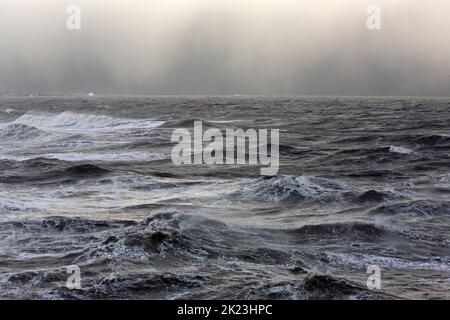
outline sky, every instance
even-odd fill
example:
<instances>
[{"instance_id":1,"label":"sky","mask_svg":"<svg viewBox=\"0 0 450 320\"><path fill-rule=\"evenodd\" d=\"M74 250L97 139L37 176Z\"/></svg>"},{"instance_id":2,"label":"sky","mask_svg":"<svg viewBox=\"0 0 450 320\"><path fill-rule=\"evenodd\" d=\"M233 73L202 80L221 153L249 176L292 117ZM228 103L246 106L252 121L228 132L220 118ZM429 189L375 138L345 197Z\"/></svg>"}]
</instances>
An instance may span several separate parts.
<instances>
[{"instance_id":1,"label":"sky","mask_svg":"<svg viewBox=\"0 0 450 320\"><path fill-rule=\"evenodd\" d=\"M450 96L450 0L175 0L0 0L0 92L32 92L54 94L70 94L91 92L115 95L130 94L160 95L173 94L215 95L238 94L300 95ZM376 3L381 9L381 30L369 30L366 25L368 7ZM70 4L81 8L81 30L67 30L66 23L69 16L65 11Z\"/></svg>"}]
</instances>

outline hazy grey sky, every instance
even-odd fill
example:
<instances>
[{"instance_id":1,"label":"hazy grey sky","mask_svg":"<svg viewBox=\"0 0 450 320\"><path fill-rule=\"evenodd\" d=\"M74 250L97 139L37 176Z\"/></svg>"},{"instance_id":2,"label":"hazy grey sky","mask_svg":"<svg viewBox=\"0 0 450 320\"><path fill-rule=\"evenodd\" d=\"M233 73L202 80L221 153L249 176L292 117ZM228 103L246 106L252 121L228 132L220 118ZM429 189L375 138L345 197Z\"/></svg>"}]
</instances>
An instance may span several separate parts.
<instances>
[{"instance_id":1,"label":"hazy grey sky","mask_svg":"<svg viewBox=\"0 0 450 320\"><path fill-rule=\"evenodd\" d=\"M58 93L96 92L106 94L316 94L395 95L450 95L450 0L190 0L0 0L0 92L15 91ZM69 32L66 27L66 7L72 3L82 8L82 30ZM366 9L372 3L382 7L382 30L370 32L366 26Z\"/></svg>"}]
</instances>

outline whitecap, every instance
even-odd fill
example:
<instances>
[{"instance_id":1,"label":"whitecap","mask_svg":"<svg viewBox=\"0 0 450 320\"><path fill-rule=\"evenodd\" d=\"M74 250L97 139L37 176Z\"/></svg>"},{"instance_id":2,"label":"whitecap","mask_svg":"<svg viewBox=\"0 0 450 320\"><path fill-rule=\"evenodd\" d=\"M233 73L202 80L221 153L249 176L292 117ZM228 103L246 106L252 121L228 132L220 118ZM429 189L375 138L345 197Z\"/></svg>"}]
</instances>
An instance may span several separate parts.
<instances>
[{"instance_id":1,"label":"whitecap","mask_svg":"<svg viewBox=\"0 0 450 320\"><path fill-rule=\"evenodd\" d=\"M16 119L13 123L31 126L43 130L54 132L81 132L92 131L96 132L101 131L110 131L132 129L138 129L155 128L163 124L165 122L148 119L136 119L114 118L106 115L80 114L68 111L56 115L52 114L27 113Z\"/></svg>"},{"instance_id":2,"label":"whitecap","mask_svg":"<svg viewBox=\"0 0 450 320\"><path fill-rule=\"evenodd\" d=\"M449 173L442 175L436 178L435 185L436 187L445 188L450 188L450 173Z\"/></svg>"},{"instance_id":3,"label":"whitecap","mask_svg":"<svg viewBox=\"0 0 450 320\"><path fill-rule=\"evenodd\" d=\"M164 160L170 158L170 155L156 153L142 152L134 151L136 152L116 153L87 153L79 152L57 153L53 153L42 156L51 159L55 159L59 160L72 162L83 161L105 161L109 162L116 161L151 161Z\"/></svg>"},{"instance_id":4,"label":"whitecap","mask_svg":"<svg viewBox=\"0 0 450 320\"><path fill-rule=\"evenodd\" d=\"M366 254L343 254L332 252L326 252L326 254L332 264L349 266L350 265L356 268L363 268L372 265L376 265L382 268L418 270L425 270L442 271L446 272L450 271L450 262L447 258L439 259L439 257L435 260L427 258L412 260L408 260L395 257L381 256Z\"/></svg>"},{"instance_id":5,"label":"whitecap","mask_svg":"<svg viewBox=\"0 0 450 320\"><path fill-rule=\"evenodd\" d=\"M411 149L406 148L397 146L390 146L389 152L394 153L402 154L407 155L412 154L414 151Z\"/></svg>"},{"instance_id":6,"label":"whitecap","mask_svg":"<svg viewBox=\"0 0 450 320\"><path fill-rule=\"evenodd\" d=\"M26 161L38 158L54 159L57 160L70 162L87 161L111 162L130 161L153 161L169 159L171 155L164 154L145 152L137 152L115 153L99 153L77 152L55 153L25 155L0 155L0 160Z\"/></svg>"},{"instance_id":7,"label":"whitecap","mask_svg":"<svg viewBox=\"0 0 450 320\"><path fill-rule=\"evenodd\" d=\"M266 179L258 179L243 189L243 195L262 199L265 201L272 201L277 202L295 200L310 200L314 201L331 200L338 200L347 193L351 192L351 188L343 181L310 176L293 176L284 175Z\"/></svg>"},{"instance_id":8,"label":"whitecap","mask_svg":"<svg viewBox=\"0 0 450 320\"><path fill-rule=\"evenodd\" d=\"M0 138L5 139L26 139L35 138L40 136L45 133L33 127L21 124L17 124L13 123L15 124L11 124L4 126L0 127Z\"/></svg>"}]
</instances>

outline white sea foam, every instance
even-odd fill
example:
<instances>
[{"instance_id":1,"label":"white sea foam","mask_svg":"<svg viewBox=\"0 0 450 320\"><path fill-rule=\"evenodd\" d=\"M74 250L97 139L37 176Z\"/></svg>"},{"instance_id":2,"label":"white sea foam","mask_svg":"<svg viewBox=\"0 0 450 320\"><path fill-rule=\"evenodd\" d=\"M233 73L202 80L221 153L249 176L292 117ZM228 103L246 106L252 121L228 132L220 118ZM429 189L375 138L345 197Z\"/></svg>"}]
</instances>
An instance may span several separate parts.
<instances>
[{"instance_id":1,"label":"white sea foam","mask_svg":"<svg viewBox=\"0 0 450 320\"><path fill-rule=\"evenodd\" d=\"M26 139L35 138L45 134L45 133L33 127L21 124L18 124L15 123L11 124L0 126L0 138L5 139Z\"/></svg>"},{"instance_id":2,"label":"white sea foam","mask_svg":"<svg viewBox=\"0 0 450 320\"><path fill-rule=\"evenodd\" d=\"M168 159L171 157L169 155L156 153L133 151L135 152L117 153L98 153L78 152L56 153L41 154L25 155L0 155L0 160L24 161L39 158L55 159L58 160L71 162L84 161L105 161L109 162L118 161L154 161Z\"/></svg>"},{"instance_id":3,"label":"white sea foam","mask_svg":"<svg viewBox=\"0 0 450 320\"><path fill-rule=\"evenodd\" d=\"M58 153L47 154L45 157L47 158L60 160L65 161L130 161L151 161L162 160L170 158L170 156L164 154L144 152L134 151L136 152L116 153L86 153L80 152Z\"/></svg>"},{"instance_id":4,"label":"white sea foam","mask_svg":"<svg viewBox=\"0 0 450 320\"><path fill-rule=\"evenodd\" d=\"M408 155L413 153L415 152L411 149L406 148L397 146L390 146L389 152L394 153L403 154Z\"/></svg>"},{"instance_id":5,"label":"white sea foam","mask_svg":"<svg viewBox=\"0 0 450 320\"><path fill-rule=\"evenodd\" d=\"M357 268L363 268L369 265L377 265L383 268L408 269L419 270L432 270L450 272L450 262L448 259L436 260L407 260L395 257L379 256L367 254L343 254L332 252L325 252L332 264L345 265L350 265Z\"/></svg>"},{"instance_id":6,"label":"white sea foam","mask_svg":"<svg viewBox=\"0 0 450 320\"><path fill-rule=\"evenodd\" d=\"M51 114L27 113L16 119L13 123L31 126L42 130L54 132L63 132L110 131L132 129L156 128L164 123L163 121L159 121L148 119L135 119L115 118L104 115L82 114L71 112L64 112L56 115Z\"/></svg>"},{"instance_id":7,"label":"white sea foam","mask_svg":"<svg viewBox=\"0 0 450 320\"><path fill-rule=\"evenodd\" d=\"M449 173L442 175L436 178L435 182L435 186L443 188L450 188L450 173Z\"/></svg>"},{"instance_id":8,"label":"white sea foam","mask_svg":"<svg viewBox=\"0 0 450 320\"><path fill-rule=\"evenodd\" d=\"M256 180L244 189L243 194L244 196L257 197L267 201L273 201L278 202L288 200L300 199L317 201L326 200L337 200L344 194L351 191L351 189L344 181L308 176L295 176L283 175L268 179L260 179Z\"/></svg>"}]
</instances>

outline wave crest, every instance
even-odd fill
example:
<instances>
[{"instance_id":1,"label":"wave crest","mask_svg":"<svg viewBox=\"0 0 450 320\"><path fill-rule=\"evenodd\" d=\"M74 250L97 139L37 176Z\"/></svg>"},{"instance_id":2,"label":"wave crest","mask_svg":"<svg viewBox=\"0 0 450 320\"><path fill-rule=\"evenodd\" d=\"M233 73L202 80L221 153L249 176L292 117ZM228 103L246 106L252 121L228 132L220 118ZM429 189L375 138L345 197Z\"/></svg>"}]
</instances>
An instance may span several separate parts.
<instances>
[{"instance_id":1,"label":"wave crest","mask_svg":"<svg viewBox=\"0 0 450 320\"><path fill-rule=\"evenodd\" d=\"M254 196L265 201L272 201L276 202L289 201L303 201L326 202L339 201L342 197L351 192L350 188L345 182L324 178L308 176L291 176L286 175L269 178L260 178L255 181L243 191L244 196Z\"/></svg>"},{"instance_id":2,"label":"wave crest","mask_svg":"<svg viewBox=\"0 0 450 320\"><path fill-rule=\"evenodd\" d=\"M67 111L56 115L52 114L47 114L27 113L16 119L13 123L36 127L37 128L43 130L59 132L60 131L64 132L79 131L79 130L86 131L105 131L112 130L135 129L154 128L163 124L164 122L147 119L134 119L114 118L106 115L82 114Z\"/></svg>"},{"instance_id":3,"label":"wave crest","mask_svg":"<svg viewBox=\"0 0 450 320\"><path fill-rule=\"evenodd\" d=\"M31 126L26 125L17 123L13 123L1 128L0 129L0 138L3 139L27 139L36 138L43 135L44 133L36 128Z\"/></svg>"}]
</instances>

